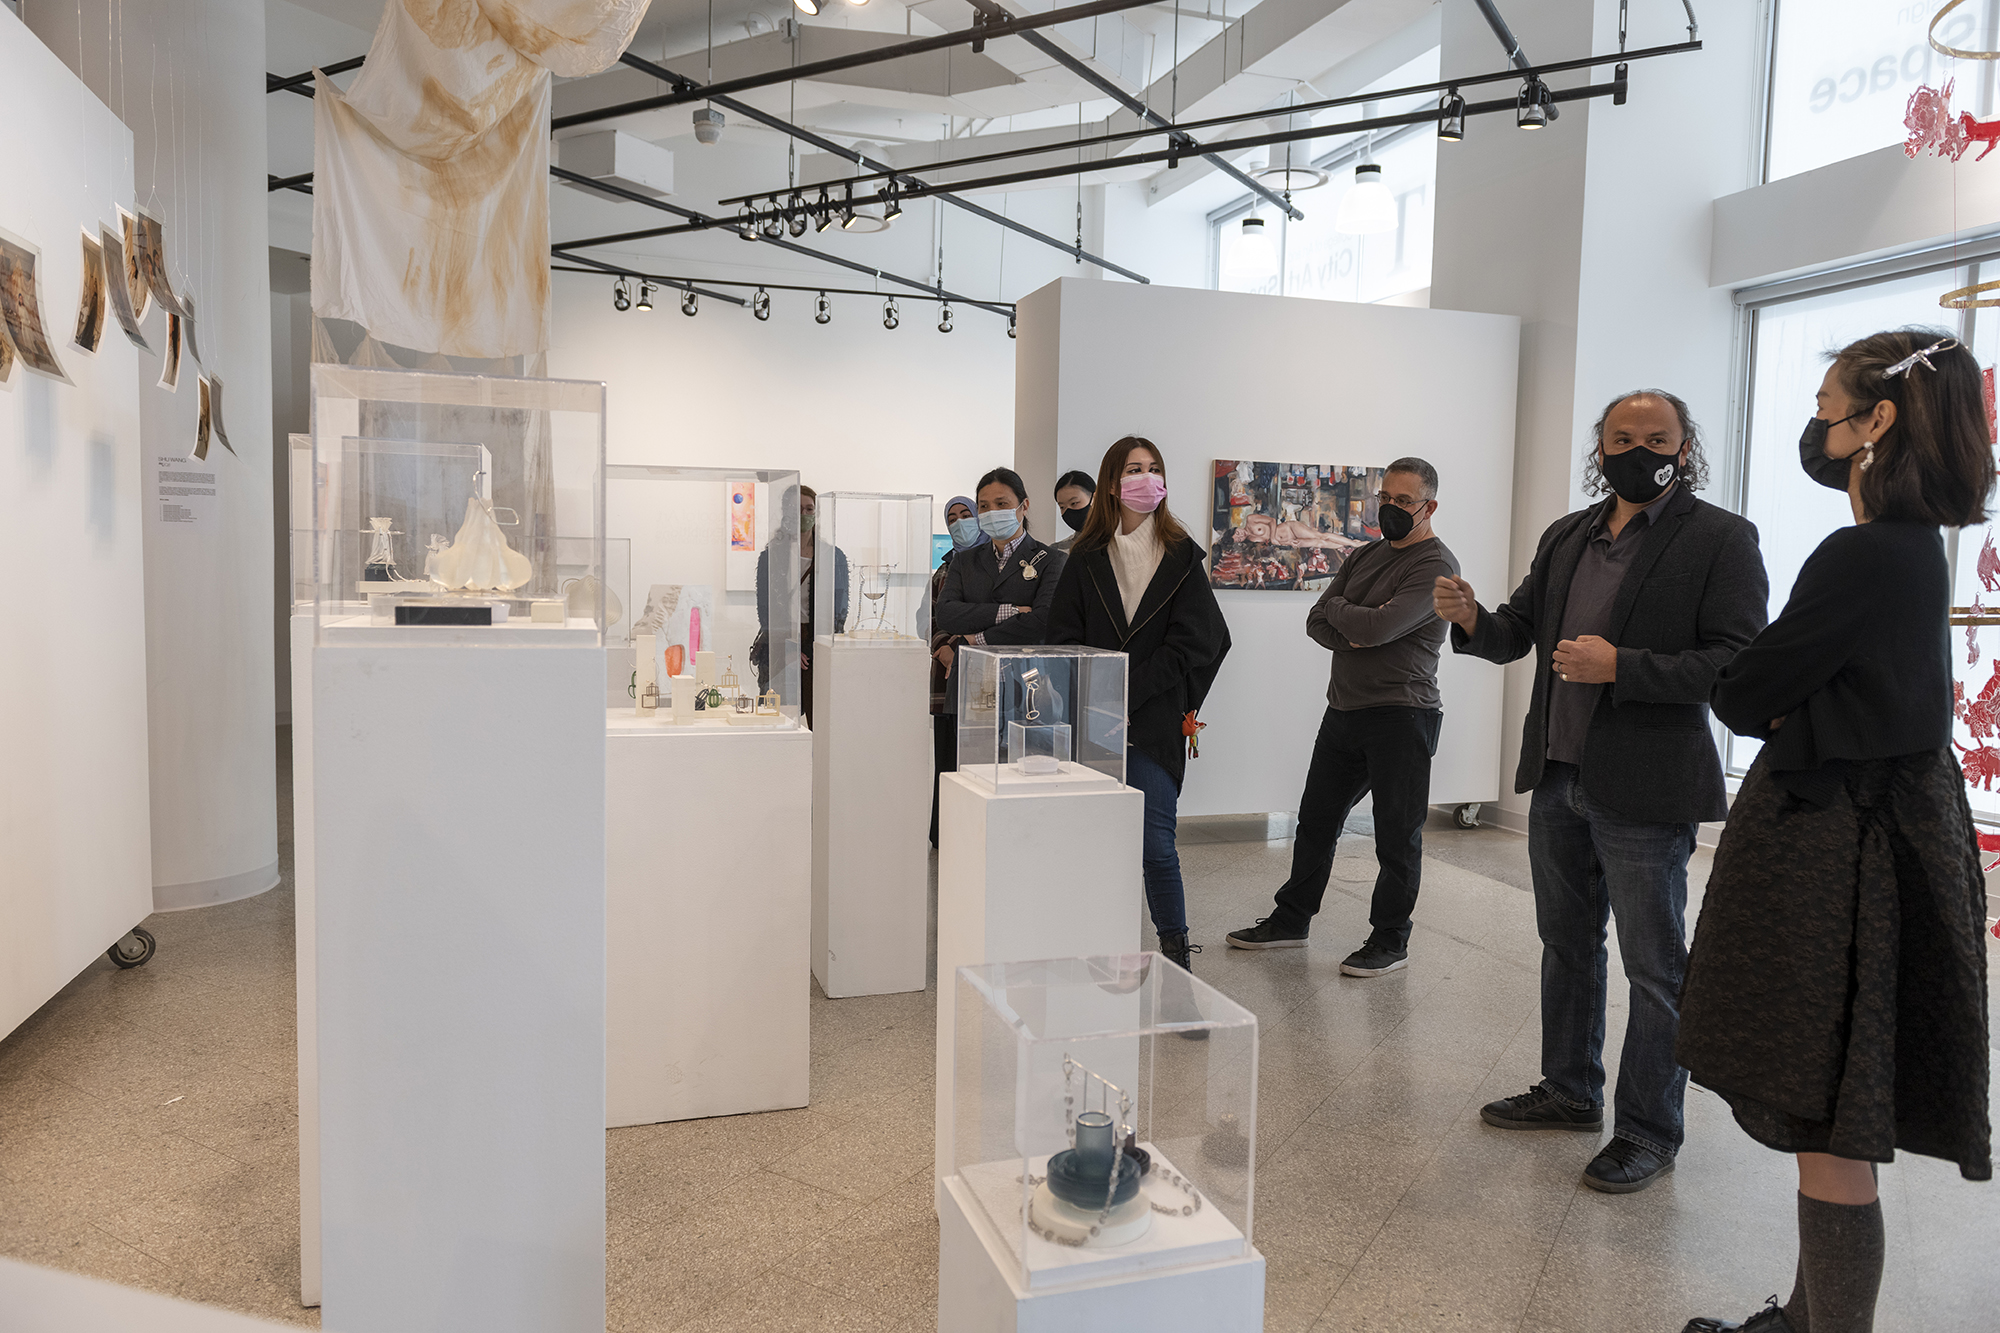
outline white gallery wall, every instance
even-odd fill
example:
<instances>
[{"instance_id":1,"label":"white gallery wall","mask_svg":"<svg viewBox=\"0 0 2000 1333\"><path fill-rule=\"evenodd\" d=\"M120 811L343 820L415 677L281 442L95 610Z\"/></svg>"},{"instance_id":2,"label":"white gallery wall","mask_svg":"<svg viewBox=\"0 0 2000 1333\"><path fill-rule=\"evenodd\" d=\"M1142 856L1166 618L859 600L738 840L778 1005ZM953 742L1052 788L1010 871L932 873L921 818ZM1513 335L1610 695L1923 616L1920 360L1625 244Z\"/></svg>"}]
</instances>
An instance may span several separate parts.
<instances>
[{"instance_id":1,"label":"white gallery wall","mask_svg":"<svg viewBox=\"0 0 2000 1333\"><path fill-rule=\"evenodd\" d=\"M1095 475L1105 449L1127 433L1151 438L1165 455L1171 509L1207 547L1215 459L1379 466L1409 453L1431 460L1442 478L1435 529L1475 583L1500 581L1508 560L1507 508L1490 500L1506 494L1513 472L1517 321L1511 317L1112 283L1062 282L1023 300L1016 422L1023 459L1054 442L1054 471L1080 469ZM1304 636L1313 592L1219 590L1234 644L1201 714L1208 723L1199 760L1190 762L1179 810L1185 815L1295 810L1325 702L1331 655ZM1447 655L1439 671L1446 721L1433 769L1432 801L1439 804L1493 800L1499 786L1500 676L1490 665Z\"/></svg>"},{"instance_id":2,"label":"white gallery wall","mask_svg":"<svg viewBox=\"0 0 2000 1333\"><path fill-rule=\"evenodd\" d=\"M152 910L141 483L142 457L138 380L143 359L111 319L94 355L72 347L82 272L81 229L117 225L116 207L131 205L130 133L10 11L0 11L0 116L16 126L37 125L9 148L8 185L0 197L0 230L39 249L43 324L71 384L38 376L17 362L0 390L0 487L10 498L10 517L0 530L7 565L48 586L0 635L0 756L0 847L0 1036L4 1036Z\"/></svg>"},{"instance_id":3,"label":"white gallery wall","mask_svg":"<svg viewBox=\"0 0 2000 1333\"><path fill-rule=\"evenodd\" d=\"M158 911L197 906L260 893L278 883L273 722L271 359L265 175L264 11L261 0L161 0L110 8L28 4L26 20L37 36L131 127L134 198L163 221L169 270L177 291L194 297L200 369L224 379L224 416L236 454L215 446L198 474L212 477L212 496L162 498L162 477L179 473L196 437L195 359L184 355L177 392L158 387L159 356L141 355L137 372L143 448L147 724L150 736L154 903ZM165 316L156 309L145 325L156 350L164 344Z\"/></svg>"}]
</instances>

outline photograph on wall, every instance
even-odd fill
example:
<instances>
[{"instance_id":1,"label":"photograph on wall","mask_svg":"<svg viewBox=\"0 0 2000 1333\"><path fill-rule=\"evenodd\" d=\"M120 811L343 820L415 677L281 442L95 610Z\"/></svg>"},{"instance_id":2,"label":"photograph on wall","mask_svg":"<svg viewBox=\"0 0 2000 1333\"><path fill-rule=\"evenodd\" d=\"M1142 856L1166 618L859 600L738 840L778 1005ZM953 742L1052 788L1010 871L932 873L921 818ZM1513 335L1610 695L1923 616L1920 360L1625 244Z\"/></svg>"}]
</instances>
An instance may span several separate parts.
<instances>
[{"instance_id":1,"label":"photograph on wall","mask_svg":"<svg viewBox=\"0 0 2000 1333\"><path fill-rule=\"evenodd\" d=\"M1360 466L1218 460L1214 463L1210 553L1210 584L1217 589L1322 590L1351 551L1381 536L1377 521L1377 495L1382 483L1383 469Z\"/></svg>"},{"instance_id":2,"label":"photograph on wall","mask_svg":"<svg viewBox=\"0 0 2000 1333\"><path fill-rule=\"evenodd\" d=\"M198 376L197 383L199 401L196 430L196 442L190 457L199 460L205 460L209 452L211 433L211 407L210 382L206 376Z\"/></svg>"},{"instance_id":3,"label":"photograph on wall","mask_svg":"<svg viewBox=\"0 0 2000 1333\"><path fill-rule=\"evenodd\" d=\"M127 300L134 314L134 325L142 323L151 309L151 292L145 257L147 238L137 215L120 207L117 209L122 237L121 246L127 290Z\"/></svg>"},{"instance_id":4,"label":"photograph on wall","mask_svg":"<svg viewBox=\"0 0 2000 1333\"><path fill-rule=\"evenodd\" d=\"M197 341L194 302L191 294L184 294L179 298L183 313L181 320L181 334L185 356L194 363L201 364L202 360Z\"/></svg>"},{"instance_id":5,"label":"photograph on wall","mask_svg":"<svg viewBox=\"0 0 2000 1333\"><path fill-rule=\"evenodd\" d=\"M16 355L26 368L64 383L71 383L58 358L44 324L38 249L21 239L0 231L0 320Z\"/></svg>"},{"instance_id":6,"label":"photograph on wall","mask_svg":"<svg viewBox=\"0 0 2000 1333\"><path fill-rule=\"evenodd\" d=\"M213 442L218 443L234 456L235 452L226 435L222 407L223 383L219 374L210 373L206 378L206 407Z\"/></svg>"},{"instance_id":7,"label":"photograph on wall","mask_svg":"<svg viewBox=\"0 0 2000 1333\"><path fill-rule=\"evenodd\" d=\"M142 351L151 351L140 329L140 312L133 308L128 253L118 234L107 227L100 229L101 270L105 276L109 307L124 333L132 343Z\"/></svg>"},{"instance_id":8,"label":"photograph on wall","mask_svg":"<svg viewBox=\"0 0 2000 1333\"><path fill-rule=\"evenodd\" d=\"M82 351L95 354L103 334L107 308L104 258L101 243L85 230L81 235L82 266L79 305L73 344Z\"/></svg>"},{"instance_id":9,"label":"photograph on wall","mask_svg":"<svg viewBox=\"0 0 2000 1333\"><path fill-rule=\"evenodd\" d=\"M169 311L167 318L167 333L162 358L162 370L158 386L174 392L177 387L181 351L180 316Z\"/></svg>"},{"instance_id":10,"label":"photograph on wall","mask_svg":"<svg viewBox=\"0 0 2000 1333\"><path fill-rule=\"evenodd\" d=\"M185 314L185 308L169 282L162 220L142 211L137 218L137 233L140 248L139 271L147 290L171 315Z\"/></svg>"},{"instance_id":11,"label":"photograph on wall","mask_svg":"<svg viewBox=\"0 0 2000 1333\"><path fill-rule=\"evenodd\" d=\"M5 332L4 326L0 326L0 389L11 390L13 369L17 359L14 354L11 344Z\"/></svg>"}]
</instances>

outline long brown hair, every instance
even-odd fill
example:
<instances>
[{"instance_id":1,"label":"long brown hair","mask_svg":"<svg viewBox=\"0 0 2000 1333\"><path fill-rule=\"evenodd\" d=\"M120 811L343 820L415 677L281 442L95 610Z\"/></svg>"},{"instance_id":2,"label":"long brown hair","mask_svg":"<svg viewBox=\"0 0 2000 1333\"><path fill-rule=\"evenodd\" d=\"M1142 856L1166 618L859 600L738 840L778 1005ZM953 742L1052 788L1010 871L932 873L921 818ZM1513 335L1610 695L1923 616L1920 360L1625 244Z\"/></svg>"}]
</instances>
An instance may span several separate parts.
<instances>
[{"instance_id":1,"label":"long brown hair","mask_svg":"<svg viewBox=\"0 0 2000 1333\"><path fill-rule=\"evenodd\" d=\"M1884 399L1896 405L1896 421L1873 444L1874 461L1860 476L1858 491L1863 509L1870 517L1960 527L1982 523L1995 481L1993 441L1984 406L1980 368L1970 351L1960 344L1928 353L1928 358L1886 378L1883 371L1951 335L1941 330L1916 327L1882 332L1850 344L1831 356L1836 380L1855 406L1866 410Z\"/></svg>"},{"instance_id":2,"label":"long brown hair","mask_svg":"<svg viewBox=\"0 0 2000 1333\"><path fill-rule=\"evenodd\" d=\"M1072 551L1088 551L1108 547L1121 528L1120 512L1122 507L1120 495L1122 471L1131 452L1142 447L1161 463L1161 480L1165 481L1165 461L1162 451L1149 440L1139 436L1126 436L1114 443L1106 453L1100 465L1097 484L1085 522L1072 547ZM1153 514L1155 530L1163 545L1168 547L1190 538L1186 529L1170 512L1164 498Z\"/></svg>"}]
</instances>

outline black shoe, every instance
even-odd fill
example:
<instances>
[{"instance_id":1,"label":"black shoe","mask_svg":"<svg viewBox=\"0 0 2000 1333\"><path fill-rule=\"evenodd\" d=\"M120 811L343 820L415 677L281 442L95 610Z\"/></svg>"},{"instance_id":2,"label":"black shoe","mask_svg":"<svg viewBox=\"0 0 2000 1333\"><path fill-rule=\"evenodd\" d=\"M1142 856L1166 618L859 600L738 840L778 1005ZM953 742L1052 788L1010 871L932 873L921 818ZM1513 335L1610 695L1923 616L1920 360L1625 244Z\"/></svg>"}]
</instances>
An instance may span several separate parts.
<instances>
[{"instance_id":1,"label":"black shoe","mask_svg":"<svg viewBox=\"0 0 2000 1333\"><path fill-rule=\"evenodd\" d=\"M1489 1103L1480 1111L1481 1119L1489 1125L1510 1130L1562 1130L1592 1132L1602 1131L1602 1107L1579 1110L1562 1101L1544 1083L1537 1085L1528 1092Z\"/></svg>"},{"instance_id":2,"label":"black shoe","mask_svg":"<svg viewBox=\"0 0 2000 1333\"><path fill-rule=\"evenodd\" d=\"M1707 1317L1691 1319L1685 1326L1682 1333L1795 1333L1774 1295L1767 1299L1766 1307L1740 1323Z\"/></svg>"},{"instance_id":3,"label":"black shoe","mask_svg":"<svg viewBox=\"0 0 2000 1333\"><path fill-rule=\"evenodd\" d=\"M1276 925L1273 917L1260 918L1253 927L1227 933L1226 940L1229 947L1245 949L1261 949L1303 947L1307 944L1307 931L1304 927L1295 931Z\"/></svg>"},{"instance_id":4,"label":"black shoe","mask_svg":"<svg viewBox=\"0 0 2000 1333\"><path fill-rule=\"evenodd\" d=\"M1638 1192L1647 1188L1673 1169L1675 1158L1629 1139L1614 1137L1586 1167L1582 1183L1598 1191L1619 1194Z\"/></svg>"},{"instance_id":5,"label":"black shoe","mask_svg":"<svg viewBox=\"0 0 2000 1333\"><path fill-rule=\"evenodd\" d=\"M1360 977L1375 977L1408 967L1408 950L1392 935L1377 931L1358 949L1343 960L1339 970L1344 975Z\"/></svg>"},{"instance_id":6,"label":"black shoe","mask_svg":"<svg viewBox=\"0 0 2000 1333\"><path fill-rule=\"evenodd\" d=\"M1202 951L1202 946L1189 943L1188 933L1185 931L1161 933L1158 938L1159 951L1168 959L1183 968L1191 971L1192 955Z\"/></svg>"}]
</instances>

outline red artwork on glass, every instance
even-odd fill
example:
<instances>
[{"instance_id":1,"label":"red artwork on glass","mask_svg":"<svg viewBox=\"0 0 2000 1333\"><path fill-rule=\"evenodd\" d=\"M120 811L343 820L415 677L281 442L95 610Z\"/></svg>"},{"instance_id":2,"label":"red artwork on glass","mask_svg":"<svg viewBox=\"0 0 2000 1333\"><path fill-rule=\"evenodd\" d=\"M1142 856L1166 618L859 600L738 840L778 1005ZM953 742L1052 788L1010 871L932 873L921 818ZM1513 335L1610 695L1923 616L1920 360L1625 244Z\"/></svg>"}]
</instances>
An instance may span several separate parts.
<instances>
[{"instance_id":1,"label":"red artwork on glass","mask_svg":"<svg viewBox=\"0 0 2000 1333\"><path fill-rule=\"evenodd\" d=\"M1913 92L1906 105L1905 126L1910 131L1903 148L1907 157L1914 158L1928 149L1955 162L1976 142L1986 145L1975 160L1981 160L2000 145L2000 120L1982 122L1963 112L1954 117L1949 108L1955 81L1948 81L1941 89L1924 85Z\"/></svg>"}]
</instances>

